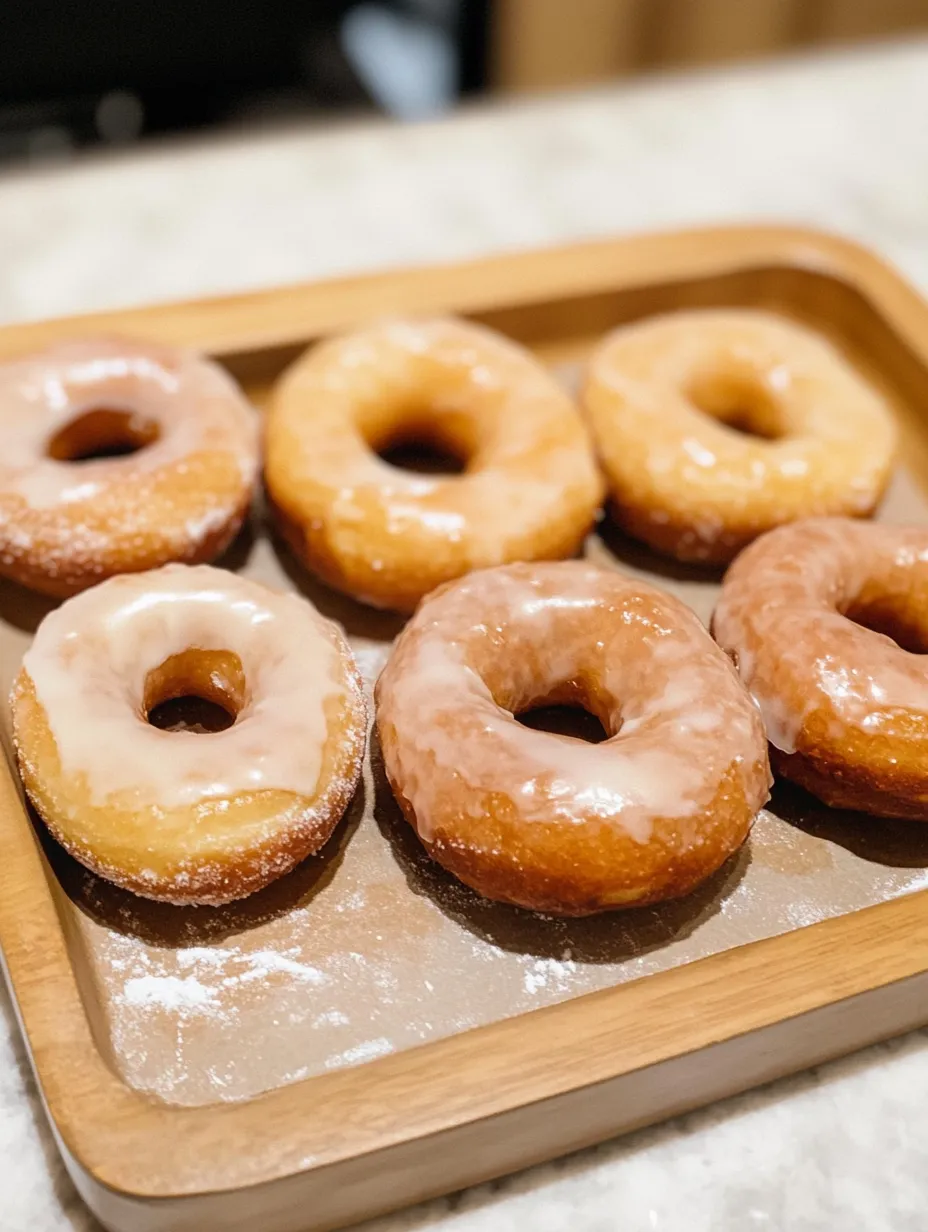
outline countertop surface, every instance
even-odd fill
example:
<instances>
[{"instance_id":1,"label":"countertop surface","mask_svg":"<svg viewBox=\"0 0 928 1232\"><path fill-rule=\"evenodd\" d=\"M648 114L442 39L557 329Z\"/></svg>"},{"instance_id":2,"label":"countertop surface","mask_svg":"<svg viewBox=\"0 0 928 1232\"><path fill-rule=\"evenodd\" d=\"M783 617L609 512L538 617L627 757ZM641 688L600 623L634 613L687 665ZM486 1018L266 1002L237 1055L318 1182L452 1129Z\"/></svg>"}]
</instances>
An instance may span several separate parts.
<instances>
[{"instance_id":1,"label":"countertop surface","mask_svg":"<svg viewBox=\"0 0 928 1232\"><path fill-rule=\"evenodd\" d=\"M928 292L928 39L839 55L606 89L501 108L479 108L444 122L402 128L383 123L299 129L171 146L0 176L0 321L14 321L171 298L210 294L411 263L441 261L635 230L745 219L792 221L841 231L879 249ZM928 1215L928 1138L921 1132L928 1087L928 1038L920 1032L753 1093L539 1168L366 1224L366 1232L564 1232L712 1232L858 1230L924 1231ZM8 997L0 990L0 1231L53 1232L96 1229L64 1174L42 1115Z\"/></svg>"}]
</instances>

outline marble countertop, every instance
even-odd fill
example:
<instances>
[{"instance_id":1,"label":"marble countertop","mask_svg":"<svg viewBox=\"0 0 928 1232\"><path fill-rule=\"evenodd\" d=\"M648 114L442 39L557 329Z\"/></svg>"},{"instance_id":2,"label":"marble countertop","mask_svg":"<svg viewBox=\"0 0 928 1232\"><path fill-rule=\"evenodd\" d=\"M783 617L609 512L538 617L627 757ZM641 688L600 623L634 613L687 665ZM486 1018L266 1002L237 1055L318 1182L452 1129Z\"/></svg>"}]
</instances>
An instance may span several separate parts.
<instances>
[{"instance_id":1,"label":"marble countertop","mask_svg":"<svg viewBox=\"0 0 928 1232\"><path fill-rule=\"evenodd\" d=\"M405 127L371 123L297 129L155 148L145 152L0 176L0 321L13 321L429 261L443 261L630 230L748 219L794 221L842 231L878 248L928 292L928 39L845 54L646 83L463 113L446 122ZM806 1074L513 1177L372 1222L368 1232L564 1232L819 1232L923 1231L928 1193L928 1143L919 1128L928 1084L928 1039L921 1031ZM63 1172L42 1115L7 996L0 990L0 1228L7 1232L59 1232L96 1229Z\"/></svg>"}]
</instances>

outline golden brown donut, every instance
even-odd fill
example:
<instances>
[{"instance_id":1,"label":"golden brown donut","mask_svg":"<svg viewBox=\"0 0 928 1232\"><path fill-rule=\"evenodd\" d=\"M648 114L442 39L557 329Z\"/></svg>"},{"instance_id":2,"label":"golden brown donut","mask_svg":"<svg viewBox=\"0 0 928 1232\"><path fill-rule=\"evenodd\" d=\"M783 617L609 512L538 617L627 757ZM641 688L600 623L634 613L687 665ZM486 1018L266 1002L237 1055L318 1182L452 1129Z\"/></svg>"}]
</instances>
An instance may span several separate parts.
<instances>
[{"instance_id":1,"label":"golden brown donut","mask_svg":"<svg viewBox=\"0 0 928 1232\"><path fill-rule=\"evenodd\" d=\"M890 408L830 343L807 329L770 313L747 310L704 310L660 316L615 331L593 353L585 386L584 402L608 482L613 513L622 528L660 552L686 560L725 564L750 540L781 524L812 515L869 515L879 501L891 470L896 434Z\"/></svg>"},{"instance_id":2,"label":"golden brown donut","mask_svg":"<svg viewBox=\"0 0 928 1232\"><path fill-rule=\"evenodd\" d=\"M284 874L326 842L352 796L359 775L365 740L366 709L354 660L340 632L301 597L279 593L220 569L171 565L150 573L118 576L71 599L43 619L12 689L14 740L21 777L32 803L56 839L88 868L138 895L179 904L216 904L243 897ZM161 730L146 720L159 703L188 694L219 703L235 717L228 729L207 733Z\"/></svg>"},{"instance_id":3,"label":"golden brown donut","mask_svg":"<svg viewBox=\"0 0 928 1232\"><path fill-rule=\"evenodd\" d=\"M173 560L193 563L213 559L233 540L247 511L256 481L259 461L257 416L229 376L217 365L191 353L109 338L64 343L32 357L0 365L0 574L46 594L65 597L116 573L141 571ZM124 452L125 456L86 457L102 451Z\"/></svg>"},{"instance_id":4,"label":"golden brown donut","mask_svg":"<svg viewBox=\"0 0 928 1232\"><path fill-rule=\"evenodd\" d=\"M573 555L590 527L600 504L601 486L584 425L570 399L530 354L485 328L450 320L386 323L320 344L288 370L276 389L267 427L266 483L283 531L297 554L330 585L375 606L408 611L431 589L472 569L516 559L556 558ZM467 462L461 476L431 476L406 472L385 463L376 452L405 439L438 445Z\"/></svg>"},{"instance_id":5,"label":"golden brown donut","mask_svg":"<svg viewBox=\"0 0 928 1232\"><path fill-rule=\"evenodd\" d=\"M764 718L776 770L811 791L828 805L888 816L928 820L928 576L928 530L861 523L846 519L821 519L797 523L770 533L742 553L727 574L712 625L719 644L733 657Z\"/></svg>"},{"instance_id":6,"label":"golden brown donut","mask_svg":"<svg viewBox=\"0 0 928 1232\"><path fill-rule=\"evenodd\" d=\"M386 774L402 810L432 857L471 887L490 898L545 912L576 916L681 896L707 878L741 845L768 793L769 775L763 724L733 670L692 611L670 595L635 579L579 561L500 567L471 575L428 596L401 635L376 687L377 723ZM599 745L523 726L513 716L536 706L556 703L581 705L601 720L609 738Z\"/></svg>"}]
</instances>

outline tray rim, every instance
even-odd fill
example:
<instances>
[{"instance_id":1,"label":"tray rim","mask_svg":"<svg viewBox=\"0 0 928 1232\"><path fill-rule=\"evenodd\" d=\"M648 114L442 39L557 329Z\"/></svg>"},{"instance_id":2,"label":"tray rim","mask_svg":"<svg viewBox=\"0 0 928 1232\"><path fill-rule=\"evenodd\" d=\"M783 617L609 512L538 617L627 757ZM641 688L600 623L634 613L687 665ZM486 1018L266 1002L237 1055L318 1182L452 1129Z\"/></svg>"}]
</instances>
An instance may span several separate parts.
<instances>
[{"instance_id":1,"label":"tray rim","mask_svg":"<svg viewBox=\"0 0 928 1232\"><path fill-rule=\"evenodd\" d=\"M155 1201L236 1191L315 1172L603 1084L928 973L928 889L615 986L336 1072L317 1075L242 1102L185 1108L158 1103L122 1083L97 1050L82 1003L48 873L24 810L12 767L5 758L0 774L0 836L6 855L0 866L0 947L6 977L49 1120L65 1156L91 1183L116 1196ZM738 226L650 234L249 293L0 327L0 357L20 354L67 337L107 331L196 346L217 355L289 345L313 335L387 312L484 311L504 305L723 273L763 265L803 267L853 286L928 368L928 303L888 264L858 243L825 233L789 226ZM247 1157L228 1150L235 1139L248 1144ZM699 1014L680 1015L679 1006L698 1003ZM515 1052L521 1058L518 1074L507 1063Z\"/></svg>"}]
</instances>

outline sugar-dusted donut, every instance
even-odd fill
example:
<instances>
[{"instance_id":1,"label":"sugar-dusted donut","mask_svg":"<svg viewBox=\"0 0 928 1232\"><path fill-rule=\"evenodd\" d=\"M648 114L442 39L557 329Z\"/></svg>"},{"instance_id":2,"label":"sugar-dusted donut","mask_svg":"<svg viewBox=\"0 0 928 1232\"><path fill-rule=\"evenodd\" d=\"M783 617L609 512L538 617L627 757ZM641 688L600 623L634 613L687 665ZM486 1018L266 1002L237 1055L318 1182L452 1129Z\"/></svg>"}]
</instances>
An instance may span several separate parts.
<instances>
[{"instance_id":1,"label":"sugar-dusted donut","mask_svg":"<svg viewBox=\"0 0 928 1232\"><path fill-rule=\"evenodd\" d=\"M684 895L716 870L743 842L770 786L766 744L759 715L728 662L695 616L683 603L644 582L579 562L508 565L470 575L426 598L399 638L376 687L377 724L386 773L399 804L431 856L486 897L549 913L580 915ZM580 704L599 718L609 737L599 745L522 726L513 716L540 704Z\"/></svg>"},{"instance_id":2,"label":"sugar-dusted donut","mask_svg":"<svg viewBox=\"0 0 928 1232\"><path fill-rule=\"evenodd\" d=\"M245 896L282 875L326 842L352 796L358 779L365 740L365 705L355 664L341 633L303 598L275 592L221 569L172 565L150 573L115 577L67 601L43 620L15 681L11 698L17 761L28 796L53 835L86 867L139 895L179 904L220 903ZM146 718L160 702L192 694L220 704L236 718L228 729L202 734L157 729Z\"/></svg>"},{"instance_id":3,"label":"sugar-dusted donut","mask_svg":"<svg viewBox=\"0 0 928 1232\"><path fill-rule=\"evenodd\" d=\"M172 561L199 562L214 559L235 536L249 506L258 473L258 418L230 377L214 363L191 353L125 340L107 338L61 344L31 357L0 365L0 575L54 596L68 596L113 574L144 570ZM103 451L124 456L86 457Z\"/></svg>"},{"instance_id":4,"label":"sugar-dusted donut","mask_svg":"<svg viewBox=\"0 0 928 1232\"><path fill-rule=\"evenodd\" d=\"M765 721L775 770L811 791L828 805L888 816L928 819L928 529L859 523L848 519L816 519L781 528L763 537L742 554L727 573L712 625L718 642L732 656Z\"/></svg>"},{"instance_id":5,"label":"sugar-dusted donut","mask_svg":"<svg viewBox=\"0 0 928 1232\"><path fill-rule=\"evenodd\" d=\"M289 369L275 391L267 428L266 483L284 533L297 554L329 584L375 606L408 611L433 587L476 568L518 559L556 558L573 555L590 527L600 504L601 484L583 422L571 400L529 353L487 329L463 322L442 319L378 325L322 343ZM376 452L403 440L438 445L467 463L460 476L411 474L389 465Z\"/></svg>"},{"instance_id":6,"label":"sugar-dusted donut","mask_svg":"<svg viewBox=\"0 0 928 1232\"><path fill-rule=\"evenodd\" d=\"M585 386L584 403L607 477L613 514L622 528L660 552L685 560L726 563L751 539L783 523L814 515L868 516L879 501L890 472L897 433L889 407L829 342L806 328L762 311L704 310L661 316L615 331L593 353Z\"/></svg>"}]
</instances>

